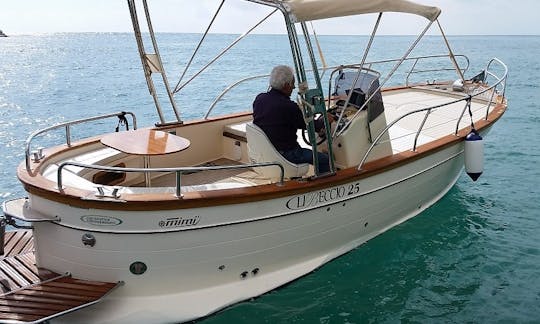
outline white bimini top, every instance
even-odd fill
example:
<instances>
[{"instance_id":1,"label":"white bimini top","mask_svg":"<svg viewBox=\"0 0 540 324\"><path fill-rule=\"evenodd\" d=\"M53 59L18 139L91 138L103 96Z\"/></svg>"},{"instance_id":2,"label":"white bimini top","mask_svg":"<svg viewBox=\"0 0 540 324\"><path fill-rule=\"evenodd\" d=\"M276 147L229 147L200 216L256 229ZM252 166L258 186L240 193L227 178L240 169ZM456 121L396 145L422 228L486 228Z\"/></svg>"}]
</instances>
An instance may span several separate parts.
<instances>
[{"instance_id":1,"label":"white bimini top","mask_svg":"<svg viewBox=\"0 0 540 324\"><path fill-rule=\"evenodd\" d=\"M256 0L252 2L266 3L270 5L275 4L281 4L287 11L290 17L293 22L298 22L329 18L371 13L388 12L400 12L413 14L422 16L431 21L436 20L441 11L438 7L421 5L407 0Z\"/></svg>"}]
</instances>

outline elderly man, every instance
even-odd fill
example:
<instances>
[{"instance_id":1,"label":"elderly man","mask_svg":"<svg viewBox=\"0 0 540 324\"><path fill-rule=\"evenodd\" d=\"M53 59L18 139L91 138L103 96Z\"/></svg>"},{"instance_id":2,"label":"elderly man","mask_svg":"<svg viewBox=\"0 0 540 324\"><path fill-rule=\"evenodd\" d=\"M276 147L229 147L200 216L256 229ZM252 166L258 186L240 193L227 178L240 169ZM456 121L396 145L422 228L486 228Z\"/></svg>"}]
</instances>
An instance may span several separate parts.
<instances>
[{"instance_id":1,"label":"elderly man","mask_svg":"<svg viewBox=\"0 0 540 324\"><path fill-rule=\"evenodd\" d=\"M297 104L289 99L295 86L295 80L293 71L289 66L281 65L273 68L270 77L270 89L268 92L259 94L253 103L253 115L254 119L253 123L262 129L266 134L278 152L288 160L294 163L308 163L313 164L313 155L311 150L300 147L297 141L297 129L306 129L306 125L301 111ZM318 152L319 174L329 172L329 160L326 154ZM320 129L323 123L315 126Z\"/></svg>"}]
</instances>

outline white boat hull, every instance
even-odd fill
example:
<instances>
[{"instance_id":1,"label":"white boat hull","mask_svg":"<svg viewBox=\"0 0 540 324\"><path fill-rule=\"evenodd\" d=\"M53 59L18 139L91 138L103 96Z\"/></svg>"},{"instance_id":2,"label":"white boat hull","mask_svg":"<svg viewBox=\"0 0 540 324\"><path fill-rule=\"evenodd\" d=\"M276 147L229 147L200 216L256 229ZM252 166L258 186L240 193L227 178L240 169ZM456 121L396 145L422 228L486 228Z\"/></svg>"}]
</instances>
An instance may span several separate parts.
<instances>
[{"instance_id":1,"label":"white boat hull","mask_svg":"<svg viewBox=\"0 0 540 324\"><path fill-rule=\"evenodd\" d=\"M35 224L35 240L40 249L36 251L38 266L60 272L69 272L76 278L111 282L123 281L124 285L113 292L101 303L57 319L66 322L80 321L102 323L138 322L155 323L186 321L205 316L229 305L264 293L302 276L419 213L436 202L454 185L463 167L462 142L417 160L361 180L305 194L255 202L214 207L153 212L134 212L87 210L70 207L32 196L32 209L60 216L63 225L48 222ZM157 226L158 220L176 218L193 219L194 215L200 217L195 225L164 229ZM80 220L89 214L122 221L119 225L91 225ZM149 267L143 275L130 274L130 265L135 261L143 262ZM89 232L97 239L94 247L82 245L81 236ZM135 228L149 233L132 233Z\"/></svg>"}]
</instances>

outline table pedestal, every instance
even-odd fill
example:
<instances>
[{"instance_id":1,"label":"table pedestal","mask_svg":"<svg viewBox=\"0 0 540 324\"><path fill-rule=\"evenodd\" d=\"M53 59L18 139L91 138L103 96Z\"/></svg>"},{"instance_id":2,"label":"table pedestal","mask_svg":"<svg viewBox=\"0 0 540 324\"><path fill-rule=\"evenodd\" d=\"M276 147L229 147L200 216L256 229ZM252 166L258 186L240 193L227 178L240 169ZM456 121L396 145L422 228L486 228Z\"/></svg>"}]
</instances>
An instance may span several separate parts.
<instances>
[{"instance_id":1,"label":"table pedestal","mask_svg":"<svg viewBox=\"0 0 540 324\"><path fill-rule=\"evenodd\" d=\"M190 145L190 141L182 137L161 131L146 129L137 129L139 130L126 131L108 134L100 139L101 143L107 146L128 154L143 156L143 164L145 169L150 169L150 155L163 155L178 152L187 149ZM144 172L145 180L145 184L148 188L151 184L150 172Z\"/></svg>"}]
</instances>

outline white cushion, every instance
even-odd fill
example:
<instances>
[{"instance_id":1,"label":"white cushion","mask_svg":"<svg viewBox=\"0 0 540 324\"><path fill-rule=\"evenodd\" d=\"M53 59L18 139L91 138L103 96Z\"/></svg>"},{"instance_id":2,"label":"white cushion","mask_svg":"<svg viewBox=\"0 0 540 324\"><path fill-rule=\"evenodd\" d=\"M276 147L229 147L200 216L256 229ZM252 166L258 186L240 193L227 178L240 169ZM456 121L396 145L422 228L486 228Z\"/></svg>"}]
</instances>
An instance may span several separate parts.
<instances>
[{"instance_id":1,"label":"white cushion","mask_svg":"<svg viewBox=\"0 0 540 324\"><path fill-rule=\"evenodd\" d=\"M224 128L224 133L228 133L241 137L246 137L246 122L242 122L240 123L225 125Z\"/></svg>"},{"instance_id":2,"label":"white cushion","mask_svg":"<svg viewBox=\"0 0 540 324\"><path fill-rule=\"evenodd\" d=\"M276 162L282 165L284 169L284 178L290 178L301 177L307 173L309 169L309 164L307 163L296 164L289 161L282 156L275 148L262 129L252 123L246 123L246 133L249 159L254 163ZM280 168L269 166L256 168L256 172L270 179L279 179L280 175Z\"/></svg>"}]
</instances>

